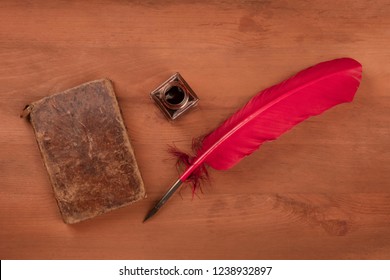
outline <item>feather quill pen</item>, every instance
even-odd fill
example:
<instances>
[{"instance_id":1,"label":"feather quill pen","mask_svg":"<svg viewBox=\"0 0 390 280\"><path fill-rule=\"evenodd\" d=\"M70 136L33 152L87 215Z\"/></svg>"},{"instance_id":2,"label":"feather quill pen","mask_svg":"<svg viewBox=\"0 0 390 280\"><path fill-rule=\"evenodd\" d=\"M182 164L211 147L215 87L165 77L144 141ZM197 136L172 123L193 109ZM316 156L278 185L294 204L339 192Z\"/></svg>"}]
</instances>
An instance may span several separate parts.
<instances>
[{"instance_id":1,"label":"feather quill pen","mask_svg":"<svg viewBox=\"0 0 390 280\"><path fill-rule=\"evenodd\" d=\"M186 169L176 182L145 218L144 222L156 213L179 187L184 181L192 181L195 190L202 175L207 174L206 165L218 170L226 170L232 167L245 157L257 150L264 142L274 140L295 126L309 117L317 115L338 104L352 101L361 81L362 73L362 67L360 63L350 58L342 58L323 62L302 71L279 84L271 87L260 92L255 96L242 108L235 113L212 132L202 139L195 152L195 156L191 157L178 151L173 153L186 165Z\"/></svg>"}]
</instances>

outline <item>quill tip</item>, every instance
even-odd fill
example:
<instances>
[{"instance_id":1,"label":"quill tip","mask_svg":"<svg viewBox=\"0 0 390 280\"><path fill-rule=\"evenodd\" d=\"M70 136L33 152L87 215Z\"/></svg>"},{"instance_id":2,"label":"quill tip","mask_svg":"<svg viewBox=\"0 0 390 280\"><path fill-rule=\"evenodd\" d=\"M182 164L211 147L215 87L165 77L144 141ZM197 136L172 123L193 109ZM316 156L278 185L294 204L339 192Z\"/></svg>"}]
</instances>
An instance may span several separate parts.
<instances>
[{"instance_id":1,"label":"quill tip","mask_svg":"<svg viewBox=\"0 0 390 280\"><path fill-rule=\"evenodd\" d=\"M159 210L168 200L175 192L180 186L183 182L179 178L174 184L165 194L156 205L155 205L153 209L149 211L149 212L144 219L143 223L144 222L145 222L156 214Z\"/></svg>"},{"instance_id":2,"label":"quill tip","mask_svg":"<svg viewBox=\"0 0 390 280\"><path fill-rule=\"evenodd\" d=\"M143 223L144 223L156 214L159 209L155 207L150 211L149 211L145 218L144 217Z\"/></svg>"}]
</instances>

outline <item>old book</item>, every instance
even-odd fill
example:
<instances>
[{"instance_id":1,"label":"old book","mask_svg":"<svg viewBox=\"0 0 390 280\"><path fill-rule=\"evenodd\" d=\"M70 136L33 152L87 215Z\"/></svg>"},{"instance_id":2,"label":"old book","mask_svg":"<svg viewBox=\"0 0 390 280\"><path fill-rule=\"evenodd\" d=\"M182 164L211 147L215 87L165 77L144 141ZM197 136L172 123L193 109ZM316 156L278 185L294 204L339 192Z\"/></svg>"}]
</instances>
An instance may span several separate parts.
<instances>
[{"instance_id":1,"label":"old book","mask_svg":"<svg viewBox=\"0 0 390 280\"><path fill-rule=\"evenodd\" d=\"M144 186L126 130L111 82L105 79L90 82L60 93L44 98L27 106L23 113L30 119L42 157L50 178L58 205L64 221L70 224L78 222L135 202L145 197Z\"/></svg>"}]
</instances>

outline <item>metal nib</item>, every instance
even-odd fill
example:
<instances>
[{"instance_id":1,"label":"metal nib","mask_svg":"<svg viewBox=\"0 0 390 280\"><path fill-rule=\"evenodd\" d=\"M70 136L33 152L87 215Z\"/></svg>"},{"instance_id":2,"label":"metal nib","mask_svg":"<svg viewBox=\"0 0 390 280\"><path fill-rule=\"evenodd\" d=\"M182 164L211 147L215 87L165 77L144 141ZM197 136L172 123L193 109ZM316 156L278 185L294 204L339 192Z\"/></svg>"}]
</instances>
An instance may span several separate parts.
<instances>
[{"instance_id":1,"label":"metal nib","mask_svg":"<svg viewBox=\"0 0 390 280\"><path fill-rule=\"evenodd\" d=\"M149 211L149 212L146 216L143 222L145 222L156 214L160 209L169 199L176 191L180 186L182 183L182 182L179 178L165 194L160 200L154 207L153 209Z\"/></svg>"},{"instance_id":2,"label":"metal nib","mask_svg":"<svg viewBox=\"0 0 390 280\"><path fill-rule=\"evenodd\" d=\"M144 219L143 222L145 222L149 219L156 214L159 209L155 207L153 209L149 211L147 215Z\"/></svg>"}]
</instances>

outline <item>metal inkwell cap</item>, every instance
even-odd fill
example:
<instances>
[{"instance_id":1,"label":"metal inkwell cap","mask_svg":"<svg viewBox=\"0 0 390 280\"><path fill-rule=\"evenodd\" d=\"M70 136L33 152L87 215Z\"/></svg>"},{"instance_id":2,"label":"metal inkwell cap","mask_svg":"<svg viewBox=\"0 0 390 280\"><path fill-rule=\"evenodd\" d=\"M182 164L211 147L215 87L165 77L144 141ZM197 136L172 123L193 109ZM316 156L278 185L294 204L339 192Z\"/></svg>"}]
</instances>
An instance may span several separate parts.
<instances>
[{"instance_id":1,"label":"metal inkwell cap","mask_svg":"<svg viewBox=\"0 0 390 280\"><path fill-rule=\"evenodd\" d=\"M157 105L168 119L174 120L188 110L193 107L198 103L199 99L197 96L187 83L179 73L176 73L150 93L151 98L155 101Z\"/></svg>"}]
</instances>

